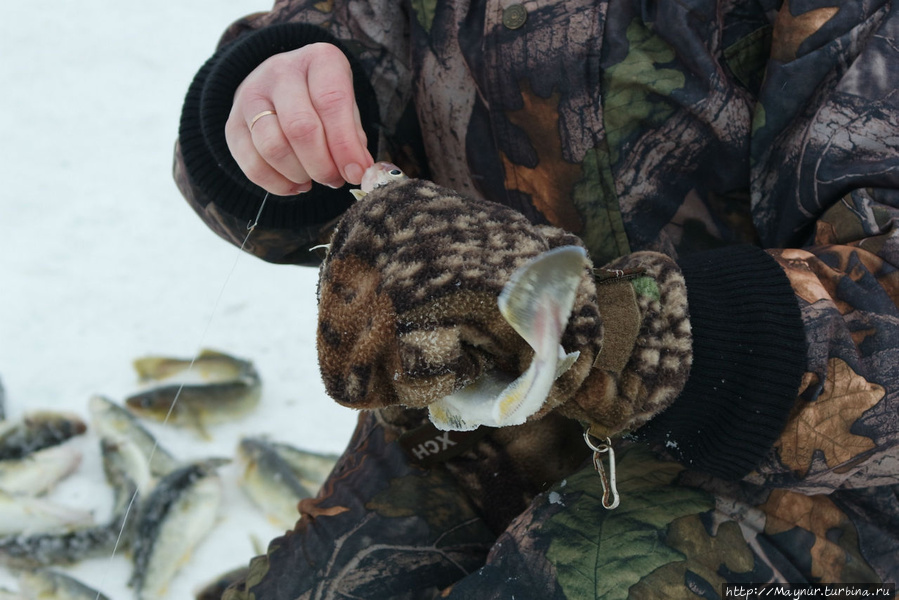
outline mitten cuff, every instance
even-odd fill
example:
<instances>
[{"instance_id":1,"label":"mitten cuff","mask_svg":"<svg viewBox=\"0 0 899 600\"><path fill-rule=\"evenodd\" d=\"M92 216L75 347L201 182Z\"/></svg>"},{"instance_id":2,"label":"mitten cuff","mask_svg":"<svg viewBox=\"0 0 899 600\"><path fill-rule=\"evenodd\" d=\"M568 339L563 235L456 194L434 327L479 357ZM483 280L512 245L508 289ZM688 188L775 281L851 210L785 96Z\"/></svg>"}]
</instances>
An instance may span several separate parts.
<instances>
[{"instance_id":1,"label":"mitten cuff","mask_svg":"<svg viewBox=\"0 0 899 600\"><path fill-rule=\"evenodd\" d=\"M652 252L637 252L622 258L597 271L597 300L603 324L603 347L594 363L594 368L572 402L562 407L563 413L591 424L591 432L599 437L611 436L636 429L672 404L685 385L692 362L691 332L684 278L677 264L667 256Z\"/></svg>"},{"instance_id":2,"label":"mitten cuff","mask_svg":"<svg viewBox=\"0 0 899 600\"><path fill-rule=\"evenodd\" d=\"M742 478L759 463L780 433L795 401L806 360L805 334L796 297L787 277L776 261L764 250L751 246L736 246L697 254L679 261L687 282L693 337L694 361L689 381L673 406L637 432L639 438L662 443L679 460L693 468L727 479Z\"/></svg>"}]
</instances>

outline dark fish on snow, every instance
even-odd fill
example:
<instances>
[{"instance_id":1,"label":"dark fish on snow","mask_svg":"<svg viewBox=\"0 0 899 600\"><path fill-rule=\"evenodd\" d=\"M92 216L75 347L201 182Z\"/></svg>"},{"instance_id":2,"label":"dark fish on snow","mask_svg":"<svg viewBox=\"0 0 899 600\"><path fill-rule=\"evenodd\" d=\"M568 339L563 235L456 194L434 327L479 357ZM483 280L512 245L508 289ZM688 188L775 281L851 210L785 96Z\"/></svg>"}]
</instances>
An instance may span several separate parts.
<instances>
[{"instance_id":1,"label":"dark fish on snow","mask_svg":"<svg viewBox=\"0 0 899 600\"><path fill-rule=\"evenodd\" d=\"M90 512L67 506L41 498L19 495L15 495L0 491L0 536L15 536L49 532L70 531L93 523L93 518Z\"/></svg>"},{"instance_id":2,"label":"dark fish on snow","mask_svg":"<svg viewBox=\"0 0 899 600\"><path fill-rule=\"evenodd\" d=\"M28 572L23 572L19 577L19 586L22 600L110 600L108 596L64 573L45 569L39 569Z\"/></svg>"},{"instance_id":3,"label":"dark fish on snow","mask_svg":"<svg viewBox=\"0 0 899 600\"><path fill-rule=\"evenodd\" d=\"M256 369L251 362L220 353L205 350L196 361L203 360L207 375L200 384L187 378L172 381L172 376L157 380L173 382L156 386L128 397L125 402L129 409L142 417L174 425L194 428L202 436L207 438L206 425L235 419L247 413L256 407L261 395L261 380ZM186 375L190 362L186 359L168 359L178 365L174 368L160 357L154 357L154 363L150 365L142 364L138 371L145 379L152 375L172 372L175 378L182 373ZM148 378L157 381L155 377Z\"/></svg>"},{"instance_id":4,"label":"dark fish on snow","mask_svg":"<svg viewBox=\"0 0 899 600\"><path fill-rule=\"evenodd\" d=\"M335 464L337 457L312 454L287 445L272 442L263 437L247 437L240 441L237 452L240 470L239 483L246 494L274 524L291 529L298 518L297 503L300 499L310 497L316 494L321 484Z\"/></svg>"},{"instance_id":5,"label":"dark fish on snow","mask_svg":"<svg viewBox=\"0 0 899 600\"><path fill-rule=\"evenodd\" d=\"M158 600L164 597L170 581L185 563L196 545L205 537L215 524L222 497L222 487L216 469L229 461L225 459L209 459L180 467L160 480L144 502L137 522L133 547L134 570L130 583L135 589L139 600Z\"/></svg>"},{"instance_id":6,"label":"dark fish on snow","mask_svg":"<svg viewBox=\"0 0 899 600\"><path fill-rule=\"evenodd\" d=\"M150 471L154 477L163 476L179 466L179 461L157 443L156 439L138 420L131 412L107 398L98 395L92 397L89 401L89 409L91 416L91 424L100 437L115 440L127 439L139 449L149 466ZM136 478L137 484L143 488L144 482Z\"/></svg>"},{"instance_id":7,"label":"dark fish on snow","mask_svg":"<svg viewBox=\"0 0 899 600\"><path fill-rule=\"evenodd\" d=\"M0 489L11 494L37 496L46 493L60 481L75 471L82 461L82 453L69 445L61 445L48 447L34 452L22 458L0 460Z\"/></svg>"},{"instance_id":8,"label":"dark fish on snow","mask_svg":"<svg viewBox=\"0 0 899 600\"><path fill-rule=\"evenodd\" d=\"M193 359L178 358L165 356L146 356L134 360L132 364L141 381L159 381L173 378L190 370L203 380L228 380L240 377L247 369L253 367L251 362L225 353L209 349L204 349Z\"/></svg>"},{"instance_id":9,"label":"dark fish on snow","mask_svg":"<svg viewBox=\"0 0 899 600\"><path fill-rule=\"evenodd\" d=\"M72 413L48 411L34 411L25 414L20 420L0 422L0 460L21 458L38 450L59 444L86 431L86 425L80 417Z\"/></svg>"},{"instance_id":10,"label":"dark fish on snow","mask_svg":"<svg viewBox=\"0 0 899 600\"><path fill-rule=\"evenodd\" d=\"M69 564L88 558L111 555L115 548L127 548L132 538L134 520L129 517L130 506L137 505L137 487L130 474L133 455L123 451L118 443L108 440L101 440L105 477L113 489L113 506L111 518L103 524L87 524L67 528L57 527L40 533L0 536L0 563L19 568L29 568L57 564Z\"/></svg>"}]
</instances>

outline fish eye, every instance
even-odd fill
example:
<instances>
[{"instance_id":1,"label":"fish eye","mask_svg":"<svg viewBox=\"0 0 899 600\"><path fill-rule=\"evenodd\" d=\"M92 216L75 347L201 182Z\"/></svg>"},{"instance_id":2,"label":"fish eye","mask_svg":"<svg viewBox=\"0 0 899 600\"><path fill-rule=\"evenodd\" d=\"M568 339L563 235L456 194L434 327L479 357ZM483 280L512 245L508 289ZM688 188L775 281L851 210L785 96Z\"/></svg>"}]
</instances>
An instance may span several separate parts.
<instances>
[{"instance_id":1,"label":"fish eye","mask_svg":"<svg viewBox=\"0 0 899 600\"><path fill-rule=\"evenodd\" d=\"M402 171L398 169L393 169L389 171L389 175L394 176L394 177L402 175Z\"/></svg>"}]
</instances>

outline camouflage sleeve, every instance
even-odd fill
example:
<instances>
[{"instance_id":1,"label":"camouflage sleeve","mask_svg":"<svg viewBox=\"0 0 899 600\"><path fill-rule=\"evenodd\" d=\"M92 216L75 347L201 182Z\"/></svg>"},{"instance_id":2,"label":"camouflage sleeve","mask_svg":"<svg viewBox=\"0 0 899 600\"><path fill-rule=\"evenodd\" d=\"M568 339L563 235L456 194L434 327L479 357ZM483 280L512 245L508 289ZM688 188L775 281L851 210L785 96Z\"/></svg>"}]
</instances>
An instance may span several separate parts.
<instances>
[{"instance_id":1,"label":"camouflage sleeve","mask_svg":"<svg viewBox=\"0 0 899 600\"><path fill-rule=\"evenodd\" d=\"M807 493L897 484L899 469L899 235L899 96L894 85L899 77L899 5L877 2L872 4L792 10L786 2L776 17L770 58L753 123L753 210L764 248L782 248L768 251L786 272L800 306L807 347L806 363L797 401L770 453L750 479L758 483L790 488Z\"/></svg>"},{"instance_id":2,"label":"camouflage sleeve","mask_svg":"<svg viewBox=\"0 0 899 600\"><path fill-rule=\"evenodd\" d=\"M372 156L387 155L403 163L403 153L410 155L403 168L415 173L408 143L391 151L389 144L392 130L409 126L410 119L403 117L409 103L409 68L405 62L406 26L402 14L390 0L354 0L318 3L312 0L278 0L269 12L253 14L232 24L222 36L216 52L198 72L187 93L183 107L173 169L177 185L188 203L214 232L231 243L240 245L246 236L247 224L259 216L258 224L246 250L273 263L316 264L320 258L308 249L328 240L333 222L353 200L347 189L334 190L315 184L312 191L297 197L267 197L264 211L258 212L266 191L247 180L231 156L224 138L224 128L236 88L253 69L270 56L317 42L327 42L339 46L349 58L353 71L355 93ZM402 138L415 139L414 132L403 131Z\"/></svg>"}]
</instances>

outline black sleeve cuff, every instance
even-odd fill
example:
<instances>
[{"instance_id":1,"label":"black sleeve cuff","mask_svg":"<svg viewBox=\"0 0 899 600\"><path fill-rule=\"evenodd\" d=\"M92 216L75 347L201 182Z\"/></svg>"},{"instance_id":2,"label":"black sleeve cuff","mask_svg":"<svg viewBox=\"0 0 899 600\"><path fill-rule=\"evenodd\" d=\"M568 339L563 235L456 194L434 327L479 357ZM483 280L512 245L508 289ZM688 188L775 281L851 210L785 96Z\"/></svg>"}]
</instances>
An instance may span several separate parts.
<instances>
[{"instance_id":1,"label":"black sleeve cuff","mask_svg":"<svg viewBox=\"0 0 899 600\"><path fill-rule=\"evenodd\" d=\"M694 255L678 261L685 278L693 339L693 362L689 378L682 393L670 408L635 433L638 438L664 444L669 452L690 468L730 480L741 479L758 465L782 431L795 400L806 365L806 342L799 306L788 278L776 261L762 249L752 246L735 246Z\"/></svg>"},{"instance_id":2,"label":"black sleeve cuff","mask_svg":"<svg viewBox=\"0 0 899 600\"><path fill-rule=\"evenodd\" d=\"M254 31L223 47L199 70L188 90L183 106L179 132L179 141L185 168L193 185L201 191L200 198L214 203L222 210L236 217L250 221L255 218L266 191L246 178L229 152L225 138L224 127L231 109L235 91L248 74L267 58L317 42L332 43L346 53L352 68L354 89L370 153L377 156L377 127L379 112L374 91L358 60L335 38L325 30L309 24L285 23ZM265 210L260 216L260 226L280 229L291 229L329 222L341 214L354 200L345 188L336 190L313 183L313 190L300 196L287 197L269 196Z\"/></svg>"}]
</instances>

